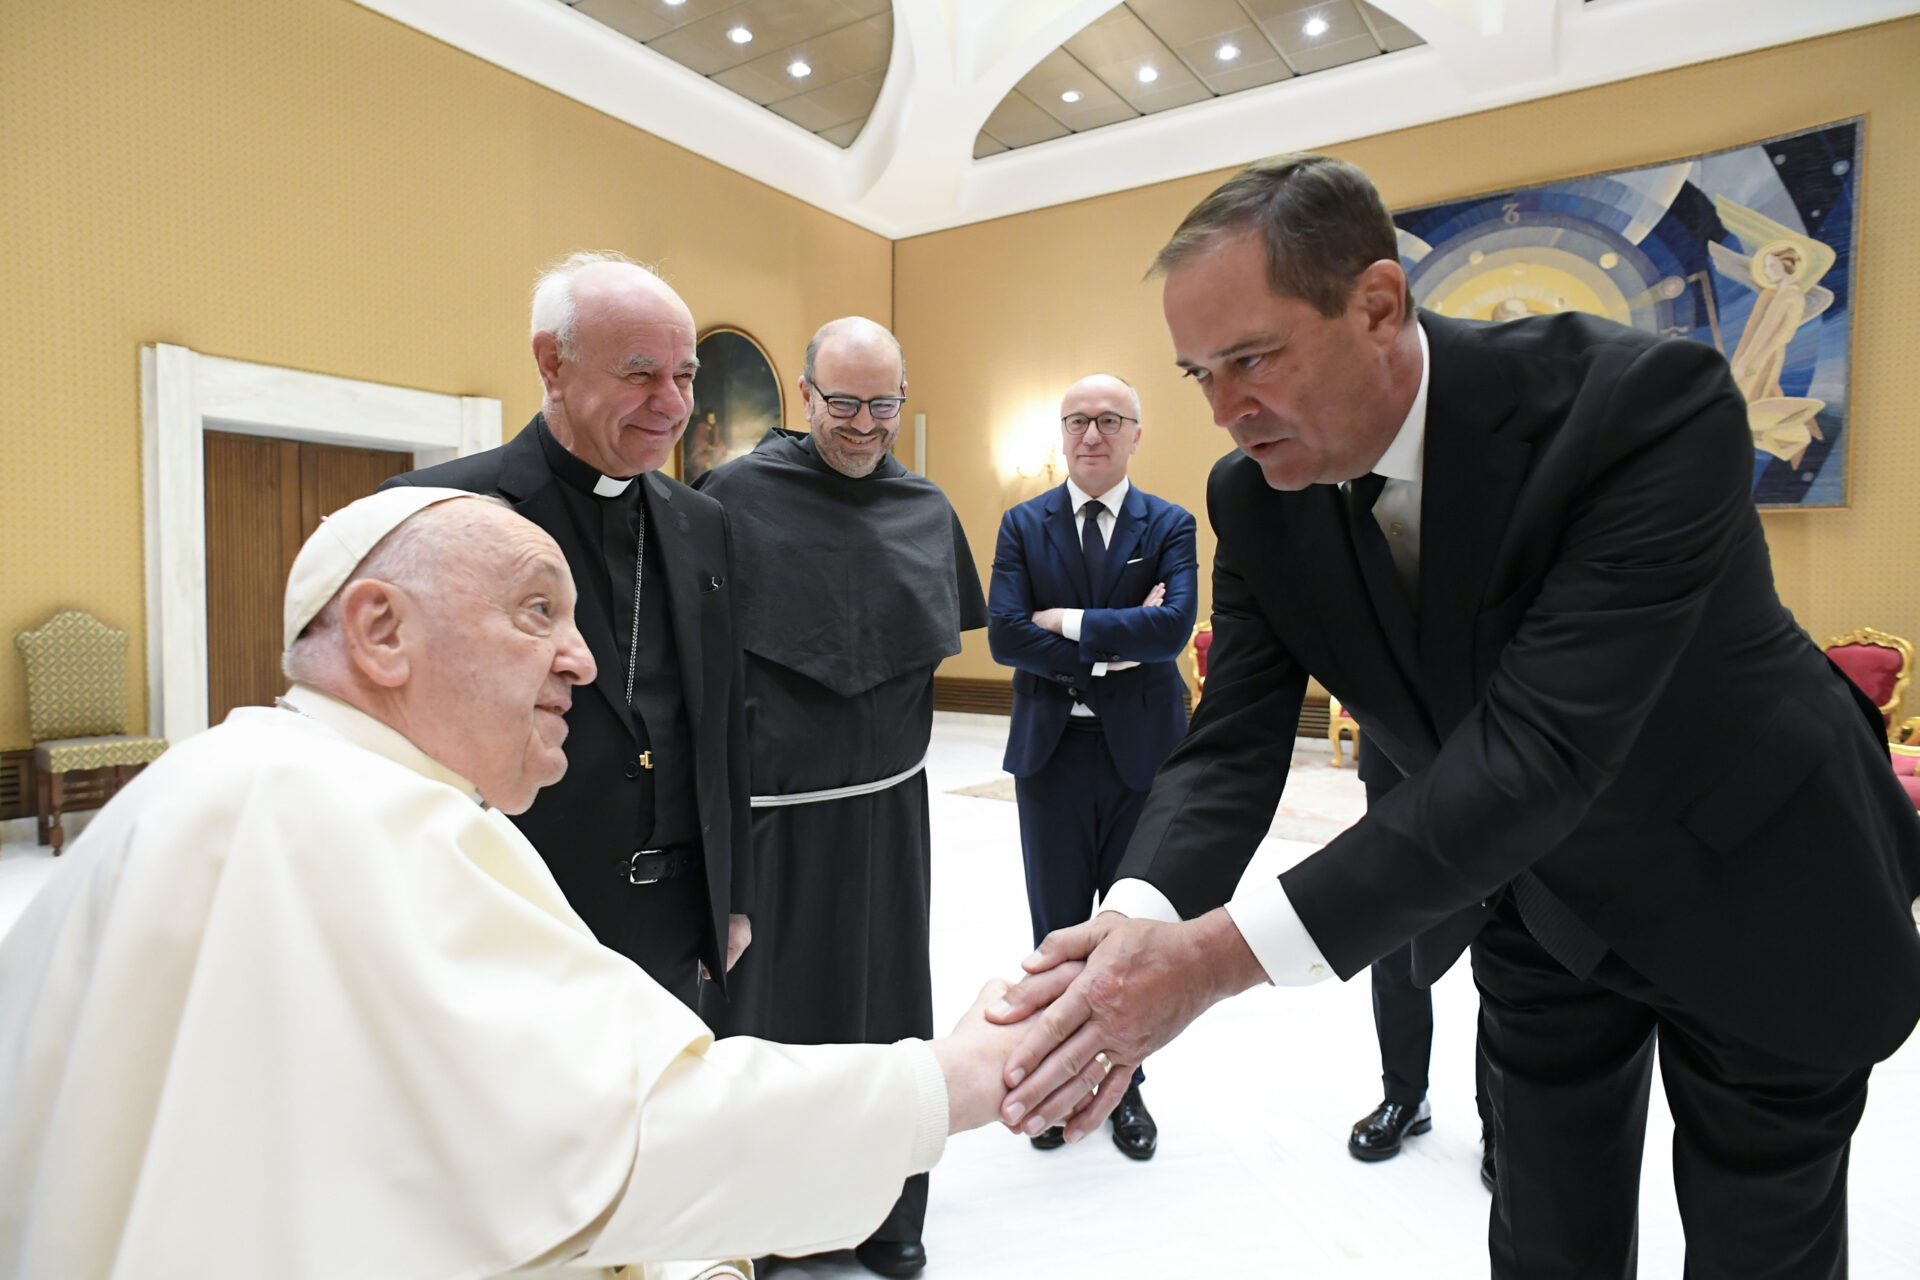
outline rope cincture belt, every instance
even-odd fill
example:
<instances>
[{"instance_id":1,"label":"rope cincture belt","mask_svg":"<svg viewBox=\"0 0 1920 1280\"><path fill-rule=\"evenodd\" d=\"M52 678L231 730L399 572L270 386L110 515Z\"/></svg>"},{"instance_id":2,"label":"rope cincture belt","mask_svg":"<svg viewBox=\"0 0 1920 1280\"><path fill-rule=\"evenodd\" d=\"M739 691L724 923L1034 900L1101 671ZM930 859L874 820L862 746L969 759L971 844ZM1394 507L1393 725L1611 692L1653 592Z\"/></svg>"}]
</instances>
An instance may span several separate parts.
<instances>
[{"instance_id":1,"label":"rope cincture belt","mask_svg":"<svg viewBox=\"0 0 1920 1280\"><path fill-rule=\"evenodd\" d=\"M925 769L928 757L924 754L922 760L904 771L883 779L841 787L780 795L750 796L750 806L755 809L780 807L816 803L875 794L907 780Z\"/></svg>"}]
</instances>

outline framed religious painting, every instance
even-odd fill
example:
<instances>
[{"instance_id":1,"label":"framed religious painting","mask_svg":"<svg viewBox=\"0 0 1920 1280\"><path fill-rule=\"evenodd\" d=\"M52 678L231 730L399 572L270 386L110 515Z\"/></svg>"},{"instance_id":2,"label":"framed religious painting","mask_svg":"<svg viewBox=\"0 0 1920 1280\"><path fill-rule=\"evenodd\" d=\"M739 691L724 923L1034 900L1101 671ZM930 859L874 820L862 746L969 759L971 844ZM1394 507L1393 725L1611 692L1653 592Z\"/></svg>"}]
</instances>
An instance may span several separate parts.
<instances>
[{"instance_id":1,"label":"framed religious painting","mask_svg":"<svg viewBox=\"0 0 1920 1280\"><path fill-rule=\"evenodd\" d=\"M784 391L771 358L763 346L743 330L722 325L699 335L696 352L700 367L694 383L694 411L680 446L680 478L687 484L724 463L751 451L770 428L784 424Z\"/></svg>"},{"instance_id":2,"label":"framed religious painting","mask_svg":"<svg viewBox=\"0 0 1920 1280\"><path fill-rule=\"evenodd\" d=\"M1396 212L1401 260L1418 304L1443 315L1499 322L1569 310L1585 311L1653 332L1710 343L1725 355L1747 407L1753 450L1752 497L1763 510L1845 508L1850 448L1851 355L1863 124L1856 118L1674 162L1590 176Z\"/></svg>"}]
</instances>

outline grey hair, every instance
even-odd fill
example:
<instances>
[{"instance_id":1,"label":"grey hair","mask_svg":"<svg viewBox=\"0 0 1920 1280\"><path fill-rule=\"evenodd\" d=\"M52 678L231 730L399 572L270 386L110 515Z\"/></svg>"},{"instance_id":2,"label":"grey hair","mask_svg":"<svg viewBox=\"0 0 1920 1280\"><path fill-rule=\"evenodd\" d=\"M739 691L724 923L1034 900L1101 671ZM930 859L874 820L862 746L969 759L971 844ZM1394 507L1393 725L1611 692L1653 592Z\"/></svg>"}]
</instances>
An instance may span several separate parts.
<instances>
[{"instance_id":1,"label":"grey hair","mask_svg":"<svg viewBox=\"0 0 1920 1280\"><path fill-rule=\"evenodd\" d=\"M369 578L391 583L417 595L430 593L447 580L447 549L463 544L458 532L447 527L452 519L448 508L461 508L467 499L435 503L409 517L375 544L340 589L312 619L282 657L282 673L291 681L325 689L341 674L340 595L353 581ZM471 498L512 511L511 504L495 494L474 494Z\"/></svg>"},{"instance_id":2,"label":"grey hair","mask_svg":"<svg viewBox=\"0 0 1920 1280\"><path fill-rule=\"evenodd\" d=\"M827 322L815 333L805 350L803 373L810 387L815 385L815 367L817 352L825 342L861 325L869 326L885 335L892 344L899 358L901 384L906 382L904 351L898 339L888 328L866 318L858 316L849 316Z\"/></svg>"},{"instance_id":3,"label":"grey hair","mask_svg":"<svg viewBox=\"0 0 1920 1280\"><path fill-rule=\"evenodd\" d=\"M616 250L575 251L543 270L536 280L532 293L530 313L530 336L545 332L553 334L563 359L577 360L577 315L573 289L574 278L583 268L603 263L618 263L634 266L660 279L660 274L654 267L636 261Z\"/></svg>"},{"instance_id":4,"label":"grey hair","mask_svg":"<svg viewBox=\"0 0 1920 1280\"><path fill-rule=\"evenodd\" d=\"M1354 165L1328 156L1304 153L1279 156L1256 163L1223 183L1191 210L1156 257L1148 277L1170 272L1222 236L1258 231L1266 247L1268 285L1276 295L1301 299L1329 318L1343 312L1358 276L1376 261L1399 262L1398 234L1385 205L1368 176ZM1410 288L1405 297L1410 311L1413 305Z\"/></svg>"}]
</instances>

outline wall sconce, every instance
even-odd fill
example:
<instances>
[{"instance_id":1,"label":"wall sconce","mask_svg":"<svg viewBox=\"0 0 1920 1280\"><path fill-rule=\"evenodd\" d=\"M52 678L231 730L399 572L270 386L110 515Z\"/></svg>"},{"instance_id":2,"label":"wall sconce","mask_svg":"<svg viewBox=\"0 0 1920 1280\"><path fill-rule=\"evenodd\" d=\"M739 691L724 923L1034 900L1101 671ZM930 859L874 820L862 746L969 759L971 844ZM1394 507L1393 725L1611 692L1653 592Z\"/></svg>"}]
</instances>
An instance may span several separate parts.
<instances>
[{"instance_id":1,"label":"wall sconce","mask_svg":"<svg viewBox=\"0 0 1920 1280\"><path fill-rule=\"evenodd\" d=\"M1042 456L1026 458L1016 465L1016 475L1023 480L1031 480L1044 477L1046 487L1050 488L1058 482L1062 469L1062 461L1058 444L1050 443Z\"/></svg>"},{"instance_id":2,"label":"wall sconce","mask_svg":"<svg viewBox=\"0 0 1920 1280\"><path fill-rule=\"evenodd\" d=\"M1057 422L1050 407L1041 404L1020 413L1009 430L1002 436L996 451L999 472L1005 481L1018 483L1021 488L1029 488L1034 481L1044 481L1045 488L1059 483L1066 473Z\"/></svg>"}]
</instances>

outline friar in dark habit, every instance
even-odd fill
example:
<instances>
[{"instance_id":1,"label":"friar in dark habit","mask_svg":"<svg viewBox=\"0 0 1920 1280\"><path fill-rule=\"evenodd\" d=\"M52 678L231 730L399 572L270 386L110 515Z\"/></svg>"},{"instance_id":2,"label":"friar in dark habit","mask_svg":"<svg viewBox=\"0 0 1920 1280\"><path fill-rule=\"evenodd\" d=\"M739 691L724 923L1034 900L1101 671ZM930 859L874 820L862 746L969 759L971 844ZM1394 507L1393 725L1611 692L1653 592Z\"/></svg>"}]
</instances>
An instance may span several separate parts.
<instances>
[{"instance_id":1,"label":"friar in dark habit","mask_svg":"<svg viewBox=\"0 0 1920 1280\"><path fill-rule=\"evenodd\" d=\"M933 1032L929 934L930 821L924 764L931 736L934 668L961 648L960 632L985 626L986 608L974 561L957 517L941 489L891 456L906 387L903 353L892 333L871 321L853 316L824 325L809 345L799 388L812 433L772 428L750 453L703 476L697 487L723 504L732 525L745 657L757 900L754 943L739 963L724 1031L798 1044L842 1042L886 1043ZM911 1178L893 1212L855 1256L882 1275L910 1275L922 1267L927 1178Z\"/></svg>"}]
</instances>

